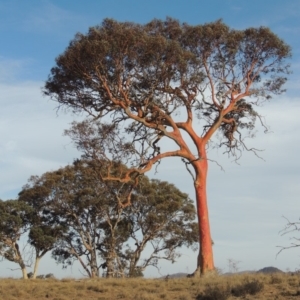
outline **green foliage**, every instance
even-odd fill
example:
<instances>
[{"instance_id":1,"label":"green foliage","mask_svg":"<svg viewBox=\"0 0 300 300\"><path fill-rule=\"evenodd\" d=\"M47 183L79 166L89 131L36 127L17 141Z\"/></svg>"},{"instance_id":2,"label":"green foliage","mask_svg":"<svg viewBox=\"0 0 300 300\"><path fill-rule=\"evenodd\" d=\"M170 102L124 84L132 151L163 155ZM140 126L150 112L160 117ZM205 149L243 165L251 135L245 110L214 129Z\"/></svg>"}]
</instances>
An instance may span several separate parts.
<instances>
[{"instance_id":1,"label":"green foliage","mask_svg":"<svg viewBox=\"0 0 300 300\"><path fill-rule=\"evenodd\" d=\"M179 191L174 185L156 180L150 180L144 176L132 192L132 206L124 206L127 190L132 189L131 185L112 180L108 181L101 181L101 172L105 169L103 165L98 170L98 165L91 161L83 161L77 160L74 164L53 172L48 172L39 177L32 177L19 195L20 199L28 203L35 211L35 220L32 225L29 235L29 242L38 249L46 251L50 249L54 258L65 267L71 266L74 260L79 260L84 269L90 277L99 276L99 267L107 268L107 274L111 275L115 272L124 273L128 269L129 276L142 275L142 271L149 265L157 265L158 259L168 259L174 262L178 254L175 250L183 245L194 246L197 241L197 227L194 222L195 210L193 203L186 194ZM141 253L150 242L153 248L153 253L139 266ZM127 168L117 163L110 166L112 174L121 172ZM125 243L131 244L123 251ZM105 263L98 261L99 255Z\"/></svg>"},{"instance_id":2,"label":"green foliage","mask_svg":"<svg viewBox=\"0 0 300 300\"><path fill-rule=\"evenodd\" d=\"M29 224L26 220L25 216L31 212L30 207L25 203L21 201L11 200L4 201L0 200L0 237L4 238L6 236L12 239L17 240L22 232L26 230Z\"/></svg>"},{"instance_id":3,"label":"green foliage","mask_svg":"<svg viewBox=\"0 0 300 300\"><path fill-rule=\"evenodd\" d=\"M26 216L31 213L31 208L25 203L21 201L11 200L4 201L0 200L0 244L1 249L11 246L19 240L21 235L28 230L29 226L30 225L26 219Z\"/></svg>"},{"instance_id":4,"label":"green foliage","mask_svg":"<svg viewBox=\"0 0 300 300\"><path fill-rule=\"evenodd\" d=\"M0 255L5 259L18 264L22 271L24 279L27 279L26 266L19 245L19 241L21 237L24 233L28 231L30 224L28 221L28 215L32 214L32 209L25 202L14 200L10 200L4 201L0 200Z\"/></svg>"},{"instance_id":5,"label":"green foliage","mask_svg":"<svg viewBox=\"0 0 300 300\"><path fill-rule=\"evenodd\" d=\"M188 247L195 246L198 240L198 231L197 224L194 220L196 215L193 201L188 196L177 189L174 185L164 181L154 180L150 180L145 176L139 179L139 184L133 194L130 206L123 211L127 219L132 225L130 235L134 242L129 246L124 254L125 259L130 261L129 274L133 274L137 268L143 270L150 265L157 267L158 259L166 259L175 262L180 255L176 250L184 245ZM140 261L141 252L145 249L145 247L151 243L151 255L142 261Z\"/></svg>"},{"instance_id":6,"label":"green foliage","mask_svg":"<svg viewBox=\"0 0 300 300\"><path fill-rule=\"evenodd\" d=\"M60 227L58 226L54 227L54 228L48 225L42 225L38 226L36 225L32 227L31 228L29 234L29 241L32 246L34 246L37 251L47 250L51 250L55 245L56 242L58 238L61 234Z\"/></svg>"},{"instance_id":7,"label":"green foliage","mask_svg":"<svg viewBox=\"0 0 300 300\"><path fill-rule=\"evenodd\" d=\"M108 114L112 116L112 123L115 129L122 123L125 127L125 133L130 134L125 145L132 147L131 141L144 144L159 132L166 138L179 142L169 131L177 127L186 131L192 136L188 127L194 115L200 118L203 129L202 137L209 139L212 131L219 130L222 138L219 144L234 154L234 149L244 147L239 132L245 133L254 129L256 119L260 118L254 107L275 94L281 94L289 72L289 66L285 60L291 56L290 47L266 27L250 28L243 30L233 30L220 21L199 25L182 24L176 20L169 18L165 20L154 20L144 25L127 22L118 22L107 18L99 26L91 27L86 35L77 34L64 53L58 57L45 86L45 94L74 111L85 111L91 116L99 118ZM141 156L147 161L152 149L156 155L160 151L149 141L149 149L142 147ZM174 119L183 107L190 119L185 121L186 115L181 122ZM170 129L167 134L166 128Z\"/></svg>"}]
</instances>

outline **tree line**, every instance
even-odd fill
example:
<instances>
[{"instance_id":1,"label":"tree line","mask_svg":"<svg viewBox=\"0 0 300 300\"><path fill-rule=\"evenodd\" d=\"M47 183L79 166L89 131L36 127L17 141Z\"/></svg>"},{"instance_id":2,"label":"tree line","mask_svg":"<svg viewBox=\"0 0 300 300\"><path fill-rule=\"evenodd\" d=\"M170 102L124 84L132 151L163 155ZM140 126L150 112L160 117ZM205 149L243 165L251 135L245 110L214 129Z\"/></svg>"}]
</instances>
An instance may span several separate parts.
<instances>
[{"instance_id":1,"label":"tree line","mask_svg":"<svg viewBox=\"0 0 300 300\"><path fill-rule=\"evenodd\" d=\"M72 164L52 172L47 172L40 176L32 176L19 194L18 199L14 200L0 201L0 255L7 260L18 264L22 272L24 280L28 278L27 265L21 249L20 239L27 239L34 259L33 274L32 278L36 278L40 261L44 255L50 251L53 259L65 268L78 261L85 275L92 278L101 276L101 268L106 277L130 277L143 276L143 271L149 266L158 267L159 259L165 259L174 262L180 255L178 248L184 246L197 248L197 224L195 220L196 213L193 202L186 194L181 192L172 184L143 176L132 193L132 205L124 207L118 205L126 191L131 186L113 181L101 182L98 177L98 171L92 163L82 160L77 160ZM116 162L113 167L115 172L124 172L126 167ZM147 246L147 255L142 255Z\"/></svg>"}]
</instances>

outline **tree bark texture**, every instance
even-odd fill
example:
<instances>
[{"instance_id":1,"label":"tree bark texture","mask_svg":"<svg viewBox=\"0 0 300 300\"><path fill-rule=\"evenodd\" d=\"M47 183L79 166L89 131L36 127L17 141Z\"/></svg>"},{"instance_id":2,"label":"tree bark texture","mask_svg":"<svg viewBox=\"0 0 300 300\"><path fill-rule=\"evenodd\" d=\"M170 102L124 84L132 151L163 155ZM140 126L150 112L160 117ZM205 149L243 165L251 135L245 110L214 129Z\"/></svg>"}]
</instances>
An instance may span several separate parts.
<instances>
[{"instance_id":1,"label":"tree bark texture","mask_svg":"<svg viewBox=\"0 0 300 300\"><path fill-rule=\"evenodd\" d=\"M90 266L91 274L91 278L94 278L99 277L99 272L97 264L97 255L95 249L92 249L90 252Z\"/></svg>"},{"instance_id":2,"label":"tree bark texture","mask_svg":"<svg viewBox=\"0 0 300 300\"><path fill-rule=\"evenodd\" d=\"M212 241L210 229L208 210L207 199L206 187L208 164L205 151L200 159L193 163L196 175L194 183L196 196L197 213L199 230L199 246L200 246L198 259L197 268L196 272L199 272L199 267L202 276L209 272L215 270L214 265L212 245Z\"/></svg>"},{"instance_id":3,"label":"tree bark texture","mask_svg":"<svg viewBox=\"0 0 300 300\"><path fill-rule=\"evenodd\" d=\"M36 258L34 266L34 269L32 279L36 279L38 269L41 258L42 257L37 255Z\"/></svg>"},{"instance_id":4,"label":"tree bark texture","mask_svg":"<svg viewBox=\"0 0 300 300\"><path fill-rule=\"evenodd\" d=\"M113 253L110 251L106 259L107 269L106 278L111 278L113 277L114 273Z\"/></svg>"}]
</instances>

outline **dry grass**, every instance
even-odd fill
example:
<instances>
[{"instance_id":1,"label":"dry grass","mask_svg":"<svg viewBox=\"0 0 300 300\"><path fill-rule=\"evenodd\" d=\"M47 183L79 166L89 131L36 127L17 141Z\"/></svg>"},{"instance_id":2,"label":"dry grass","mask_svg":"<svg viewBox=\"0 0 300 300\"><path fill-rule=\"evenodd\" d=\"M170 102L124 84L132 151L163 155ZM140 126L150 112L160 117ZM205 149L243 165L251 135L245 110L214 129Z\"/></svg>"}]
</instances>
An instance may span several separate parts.
<instances>
[{"instance_id":1,"label":"dry grass","mask_svg":"<svg viewBox=\"0 0 300 300\"><path fill-rule=\"evenodd\" d=\"M226 276L220 276L196 279L188 278L164 280L160 279L104 279L90 280L86 279L78 281L70 279L56 280L52 279L42 280L43 279L32 280L0 279L0 300L17 300L28 299L35 300L39 299L60 300L80 299L99 300L131 299L136 300L154 300L158 299L167 300L222 300L245 299L251 300L258 299L263 300L300 299L300 275L280 274L273 275L253 274L246 275Z\"/></svg>"}]
</instances>

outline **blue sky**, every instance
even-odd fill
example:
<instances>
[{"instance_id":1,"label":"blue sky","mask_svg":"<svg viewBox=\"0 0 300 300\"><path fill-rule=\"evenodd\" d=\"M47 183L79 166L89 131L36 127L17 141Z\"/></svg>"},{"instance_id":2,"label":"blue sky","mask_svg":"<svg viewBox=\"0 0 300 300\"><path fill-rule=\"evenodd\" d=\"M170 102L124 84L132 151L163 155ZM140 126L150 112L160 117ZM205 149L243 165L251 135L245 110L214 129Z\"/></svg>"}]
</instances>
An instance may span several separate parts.
<instances>
[{"instance_id":1,"label":"blue sky","mask_svg":"<svg viewBox=\"0 0 300 300\"><path fill-rule=\"evenodd\" d=\"M210 156L223 166L225 173L216 164L210 163L208 191L211 224L214 243L215 264L224 271L228 271L228 259L240 260L239 269L257 269L271 265L283 269L289 268L293 270L300 267L298 249L283 253L276 259L277 245L289 245L289 239L278 234L285 224L283 216L296 221L300 216L300 162L298 156L300 152L299 132L300 128L300 104L299 100L300 78L300 2L296 0L254 0L250 1L238 0L212 0L208 1L194 0L104 0L76 1L34 0L28 1L0 0L0 164L0 198L5 199L14 198L31 175L39 175L47 171L53 170L72 162L74 158L79 156L67 138L62 136L63 131L76 116L56 111L55 104L41 95L41 89L54 63L55 57L62 53L77 32L87 32L89 27L100 23L104 18L145 23L154 18L162 19L169 16L191 24L200 24L221 19L231 27L241 29L249 27L267 26L292 46L293 56L291 62L293 72L286 86L288 90L285 94L273 99L259 110L265 117L273 132L265 136L259 127L256 139L250 141L252 146L266 150L262 153L264 161L259 159L248 153L244 154L238 166L220 152L210 152ZM162 163L158 175L149 175L172 182L194 199L192 180L178 159ZM161 274L194 271L197 253L184 249L181 259L175 264L161 264ZM41 262L41 273L51 272L61 276L80 276L77 265L64 272L48 258ZM10 270L16 266L1 261L0 276L20 276ZM159 276L155 269L148 268L146 276Z\"/></svg>"}]
</instances>

